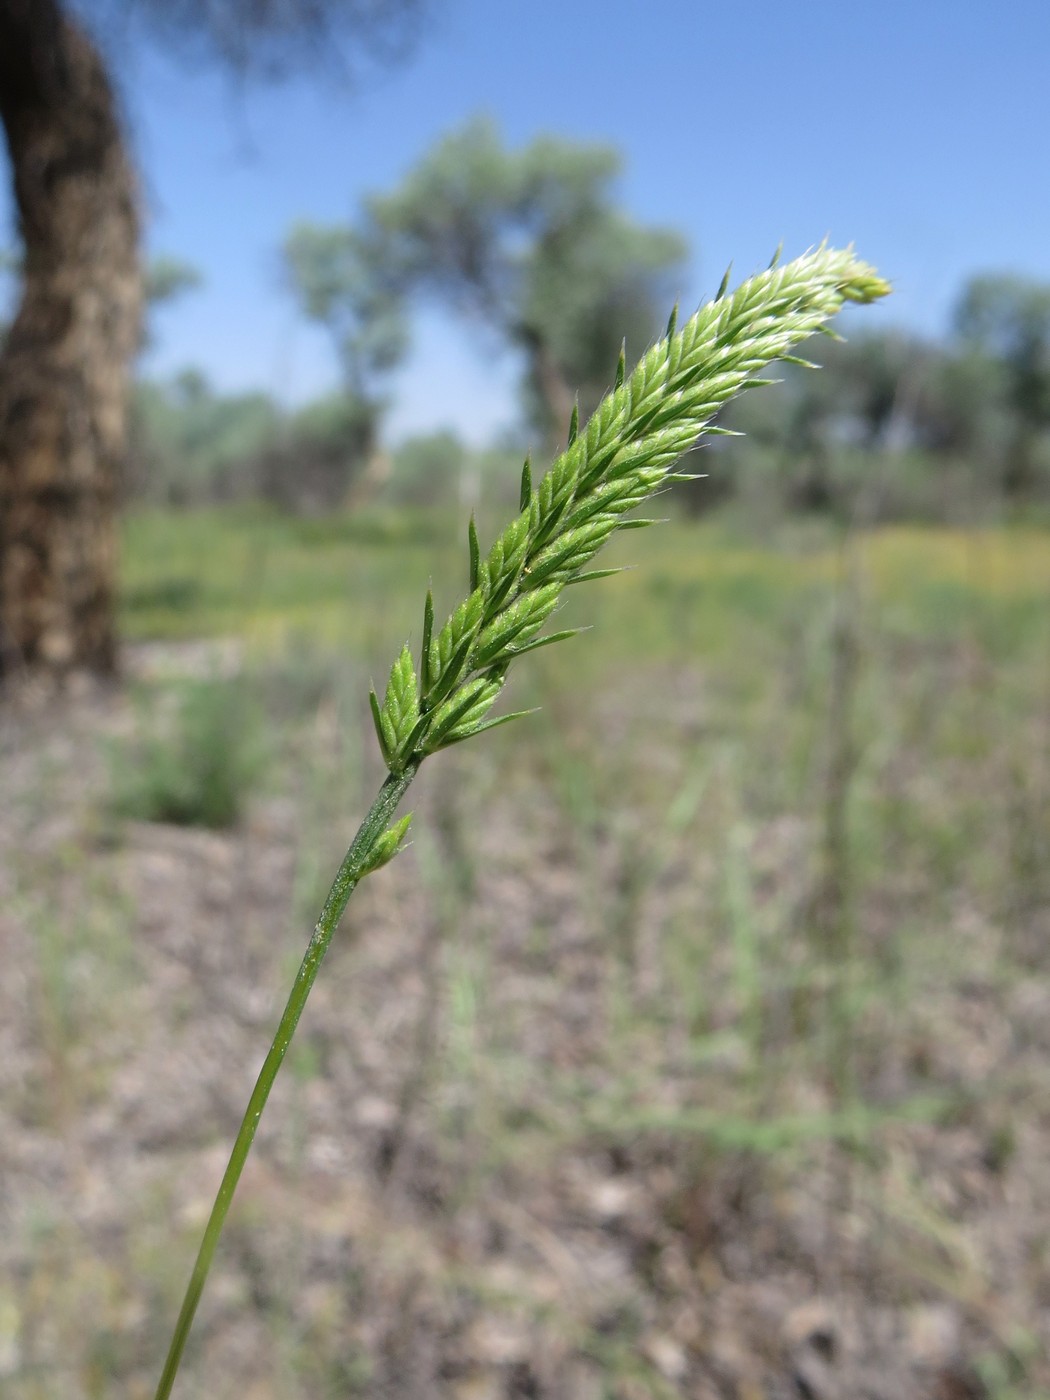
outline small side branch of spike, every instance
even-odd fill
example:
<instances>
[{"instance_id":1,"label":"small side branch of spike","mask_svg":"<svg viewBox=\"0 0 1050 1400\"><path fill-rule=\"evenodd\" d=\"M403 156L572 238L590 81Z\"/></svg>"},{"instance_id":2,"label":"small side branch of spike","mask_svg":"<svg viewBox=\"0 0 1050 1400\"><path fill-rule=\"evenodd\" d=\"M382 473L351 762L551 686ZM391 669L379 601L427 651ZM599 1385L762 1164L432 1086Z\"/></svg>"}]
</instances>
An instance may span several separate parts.
<instances>
[{"instance_id":1,"label":"small side branch of spike","mask_svg":"<svg viewBox=\"0 0 1050 1400\"><path fill-rule=\"evenodd\" d=\"M567 447L571 448L576 440L579 429L579 404L577 399L573 406L568 433Z\"/></svg>"},{"instance_id":2,"label":"small side branch of spike","mask_svg":"<svg viewBox=\"0 0 1050 1400\"><path fill-rule=\"evenodd\" d=\"M519 505L519 509L522 513L528 508L531 502L532 494L531 457L526 456L522 470Z\"/></svg>"},{"instance_id":3,"label":"small side branch of spike","mask_svg":"<svg viewBox=\"0 0 1050 1400\"><path fill-rule=\"evenodd\" d=\"M421 699L426 697L432 682L431 660L430 656L434 613L432 589L428 587L424 608L421 653L420 675L421 679Z\"/></svg>"},{"instance_id":4,"label":"small side branch of spike","mask_svg":"<svg viewBox=\"0 0 1050 1400\"><path fill-rule=\"evenodd\" d=\"M622 343L618 362L614 387L614 391L620 389L624 383L626 372L626 345L625 340Z\"/></svg>"},{"instance_id":5,"label":"small side branch of spike","mask_svg":"<svg viewBox=\"0 0 1050 1400\"><path fill-rule=\"evenodd\" d=\"M472 594L478 587L480 568L480 548L474 515L471 513L468 532L470 576L469 589Z\"/></svg>"}]
</instances>

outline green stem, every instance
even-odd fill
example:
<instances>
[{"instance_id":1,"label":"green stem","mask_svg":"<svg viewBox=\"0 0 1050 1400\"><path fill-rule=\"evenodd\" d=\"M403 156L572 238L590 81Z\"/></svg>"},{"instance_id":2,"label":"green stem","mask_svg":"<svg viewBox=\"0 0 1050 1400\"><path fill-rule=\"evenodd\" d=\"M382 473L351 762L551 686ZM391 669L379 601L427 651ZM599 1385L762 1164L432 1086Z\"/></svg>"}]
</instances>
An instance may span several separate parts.
<instances>
[{"instance_id":1,"label":"green stem","mask_svg":"<svg viewBox=\"0 0 1050 1400\"><path fill-rule=\"evenodd\" d=\"M297 974L280 1021L248 1103L208 1221L180 1312L154 1400L168 1400L228 1211L253 1142L261 1115L288 1049L318 971L349 898L360 877L360 866L388 824L418 768L420 759L412 759L400 774L390 774L383 784L339 868Z\"/></svg>"}]
</instances>

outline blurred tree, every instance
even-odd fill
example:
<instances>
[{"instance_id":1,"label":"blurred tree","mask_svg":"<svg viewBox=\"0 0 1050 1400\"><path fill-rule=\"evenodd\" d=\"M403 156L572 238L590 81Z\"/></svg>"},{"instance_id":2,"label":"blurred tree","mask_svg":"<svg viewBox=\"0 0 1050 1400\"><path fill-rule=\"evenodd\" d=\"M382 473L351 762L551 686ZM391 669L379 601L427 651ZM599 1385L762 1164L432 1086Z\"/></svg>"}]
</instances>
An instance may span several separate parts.
<instances>
[{"instance_id":1,"label":"blurred tree","mask_svg":"<svg viewBox=\"0 0 1050 1400\"><path fill-rule=\"evenodd\" d=\"M565 430L577 388L583 413L589 413L611 381L623 335L639 353L651 341L680 274L686 247L677 233L638 226L614 206L612 185L622 163L616 150L541 137L519 152L506 151L493 124L477 119L437 144L391 194L368 201L363 239L372 242L394 289L424 291L486 326L525 356L527 405L536 424L549 436Z\"/></svg>"},{"instance_id":2,"label":"blurred tree","mask_svg":"<svg viewBox=\"0 0 1050 1400\"><path fill-rule=\"evenodd\" d=\"M801 352L823 366L818 375L788 364L780 372L784 383L773 393L738 398L724 415L721 424L746 436L708 449L701 464L710 474L699 490L680 493L690 507L703 508L754 478L766 484L776 474L785 504L793 509L829 511L854 519L860 506L901 517L950 518L989 510L1006 493L1016 497L1029 495L1050 477L1050 287L1016 277L983 275L968 282L957 303L952 340L930 341L897 329L865 333L834 344L820 338ZM878 473L871 472L873 454L880 458Z\"/></svg>"},{"instance_id":3,"label":"blurred tree","mask_svg":"<svg viewBox=\"0 0 1050 1400\"><path fill-rule=\"evenodd\" d=\"M377 378L397 365L406 351L408 341L401 297L381 272L373 247L354 229L328 228L302 223L295 226L284 243L283 254L289 285L304 315L324 327L332 338L349 392L362 399L374 398Z\"/></svg>"},{"instance_id":4,"label":"blurred tree","mask_svg":"<svg viewBox=\"0 0 1050 1400\"><path fill-rule=\"evenodd\" d=\"M190 368L166 382L138 382L132 396L129 489L138 496L176 506L263 497L288 510L319 511L340 504L359 479L361 464L371 460L375 419L369 405L341 392L322 397L289 414L264 393L218 394L199 370Z\"/></svg>"},{"instance_id":5,"label":"blurred tree","mask_svg":"<svg viewBox=\"0 0 1050 1400\"><path fill-rule=\"evenodd\" d=\"M294 227L282 247L288 283L304 315L326 329L333 341L343 374L342 403L336 395L297 418L284 448L268 454L264 493L284 505L314 508L341 503L356 480L362 481L375 455L380 417L385 405L381 392L382 378L401 361L409 343L401 296L385 274L373 246L354 229L324 228L304 223ZM277 477L283 468L290 478L282 484ZM303 462L311 463L311 470L304 474Z\"/></svg>"},{"instance_id":6,"label":"blurred tree","mask_svg":"<svg viewBox=\"0 0 1050 1400\"><path fill-rule=\"evenodd\" d=\"M140 349L148 350L154 342L153 312L174 302L203 285L203 276L198 268L182 259L165 253L150 260L143 271L143 322L140 328Z\"/></svg>"},{"instance_id":7,"label":"blurred tree","mask_svg":"<svg viewBox=\"0 0 1050 1400\"><path fill-rule=\"evenodd\" d=\"M909 433L924 364L924 347L912 337L889 329L880 333L868 333L828 345L817 355L824 367L820 377L825 398L836 404L840 420L849 420L849 432L866 451L874 451L885 446L895 427L902 433Z\"/></svg>"},{"instance_id":8,"label":"blurred tree","mask_svg":"<svg viewBox=\"0 0 1050 1400\"><path fill-rule=\"evenodd\" d=\"M152 260L146 268L144 278L144 298L151 308L174 300L189 291L199 288L204 283L199 269L183 260L169 255L160 255Z\"/></svg>"},{"instance_id":9,"label":"blurred tree","mask_svg":"<svg viewBox=\"0 0 1050 1400\"><path fill-rule=\"evenodd\" d=\"M325 512L344 504L352 488L362 486L365 470L375 463L377 404L341 391L308 403L283 422L280 438L267 446L258 461L258 486L262 495L282 508L307 513Z\"/></svg>"},{"instance_id":10,"label":"blurred tree","mask_svg":"<svg viewBox=\"0 0 1050 1400\"><path fill-rule=\"evenodd\" d=\"M742 396L725 416L723 425L747 435L740 447L723 446L724 456L760 460L763 471L775 468L789 507L806 510L835 510L853 514L858 490L871 486L870 462L858 472L848 470L849 459L860 465L872 454L934 445L933 437L943 429L943 407L933 394L946 358L941 350L908 334L892 329L832 343L822 337L801 352L823 366L818 374L792 365L783 366L781 389L768 395Z\"/></svg>"},{"instance_id":11,"label":"blurred tree","mask_svg":"<svg viewBox=\"0 0 1050 1400\"><path fill-rule=\"evenodd\" d=\"M965 288L956 309L955 328L963 350L981 361L997 390L997 398L1010 411L1012 426L1003 462L1002 487L1007 494L1016 497L1030 492L1036 480L1036 445L1039 438L1050 426L1050 286L1002 273L974 277Z\"/></svg>"},{"instance_id":12,"label":"blurred tree","mask_svg":"<svg viewBox=\"0 0 1050 1400\"><path fill-rule=\"evenodd\" d=\"M445 429L432 433L410 437L401 443L392 454L391 474L388 488L391 498L402 503L431 506L463 499L473 484L470 479L474 474L472 454L454 432ZM464 503L473 506L477 502L471 499Z\"/></svg>"},{"instance_id":13,"label":"blurred tree","mask_svg":"<svg viewBox=\"0 0 1050 1400\"><path fill-rule=\"evenodd\" d=\"M201 371L189 368L166 383L140 382L135 386L131 407L128 485L133 494L175 505L218 500L255 493L256 467L283 429L280 411L269 397L261 393L224 396L216 394Z\"/></svg>"},{"instance_id":14,"label":"blurred tree","mask_svg":"<svg viewBox=\"0 0 1050 1400\"><path fill-rule=\"evenodd\" d=\"M66 0L0 0L0 117L6 137L23 246L21 303L0 349L0 674L18 665L109 670L114 666L115 514L125 437L128 368L139 342L142 297L137 186L106 64ZM343 37L354 51L386 59L403 51L423 0L282 0L82 0L76 9L103 25L111 18L192 55L270 79L304 65L318 66Z\"/></svg>"}]
</instances>

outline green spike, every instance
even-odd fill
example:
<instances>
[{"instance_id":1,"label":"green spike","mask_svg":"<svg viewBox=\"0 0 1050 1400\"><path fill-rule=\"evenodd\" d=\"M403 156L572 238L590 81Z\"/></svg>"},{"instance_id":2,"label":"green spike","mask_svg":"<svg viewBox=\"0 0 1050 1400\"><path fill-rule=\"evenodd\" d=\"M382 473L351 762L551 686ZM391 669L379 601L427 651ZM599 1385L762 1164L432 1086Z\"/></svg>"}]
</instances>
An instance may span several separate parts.
<instances>
[{"instance_id":1,"label":"green spike","mask_svg":"<svg viewBox=\"0 0 1050 1400\"><path fill-rule=\"evenodd\" d=\"M532 708L507 714L491 720L482 721L461 731L454 729L443 739L440 748L446 748L479 734L519 719L539 712L539 707Z\"/></svg>"},{"instance_id":2,"label":"green spike","mask_svg":"<svg viewBox=\"0 0 1050 1400\"><path fill-rule=\"evenodd\" d=\"M420 671L421 683L421 698L426 696L432 681L430 662L430 655L433 625L434 611L432 589L428 587L424 608Z\"/></svg>"},{"instance_id":3,"label":"green spike","mask_svg":"<svg viewBox=\"0 0 1050 1400\"><path fill-rule=\"evenodd\" d=\"M537 649L563 641L587 631L592 630L588 627L580 627L559 631L526 643L518 647L509 649L509 653L515 658ZM576 582L581 580L570 580L570 582ZM615 570L611 572L620 572L620 570Z\"/></svg>"},{"instance_id":4,"label":"green spike","mask_svg":"<svg viewBox=\"0 0 1050 1400\"><path fill-rule=\"evenodd\" d=\"M371 711L379 745L385 763L390 767L393 756L388 744L387 736L384 731L383 716L374 687L370 687L369 698Z\"/></svg>"},{"instance_id":5,"label":"green spike","mask_svg":"<svg viewBox=\"0 0 1050 1400\"><path fill-rule=\"evenodd\" d=\"M676 301L670 314L666 330L666 338L669 340L676 334L679 305Z\"/></svg>"},{"instance_id":6,"label":"green spike","mask_svg":"<svg viewBox=\"0 0 1050 1400\"><path fill-rule=\"evenodd\" d=\"M429 728L431 718L430 714L422 714L411 730L401 742L395 756L398 761L399 766L402 766L416 749Z\"/></svg>"},{"instance_id":7,"label":"green spike","mask_svg":"<svg viewBox=\"0 0 1050 1400\"><path fill-rule=\"evenodd\" d=\"M414 814L409 813L381 834L376 840L371 849L364 857L357 874L358 879L379 869L390 861L403 848L402 844Z\"/></svg>"},{"instance_id":8,"label":"green spike","mask_svg":"<svg viewBox=\"0 0 1050 1400\"><path fill-rule=\"evenodd\" d=\"M468 534L470 565L470 577L469 590L472 594L478 587L478 583L480 567L480 549L474 516L472 511L468 528Z\"/></svg>"},{"instance_id":9,"label":"green spike","mask_svg":"<svg viewBox=\"0 0 1050 1400\"><path fill-rule=\"evenodd\" d=\"M575 441L578 435L579 425L579 405L577 400L573 405L568 434L567 447L571 448Z\"/></svg>"},{"instance_id":10,"label":"green spike","mask_svg":"<svg viewBox=\"0 0 1050 1400\"><path fill-rule=\"evenodd\" d=\"M625 339L622 343L617 367L614 390L619 390L622 386L624 382L626 371L626 346Z\"/></svg>"},{"instance_id":11,"label":"green spike","mask_svg":"<svg viewBox=\"0 0 1050 1400\"><path fill-rule=\"evenodd\" d=\"M728 288L729 282L731 276L733 263L731 261L726 270L714 299L716 303L722 300Z\"/></svg>"},{"instance_id":12,"label":"green spike","mask_svg":"<svg viewBox=\"0 0 1050 1400\"><path fill-rule=\"evenodd\" d=\"M778 265L783 251L783 240L781 240L777 247L769 264L769 269L772 270Z\"/></svg>"},{"instance_id":13,"label":"green spike","mask_svg":"<svg viewBox=\"0 0 1050 1400\"><path fill-rule=\"evenodd\" d=\"M531 501L532 493L531 458L526 456L522 469L519 507L519 511L524 512L529 506Z\"/></svg>"},{"instance_id":14,"label":"green spike","mask_svg":"<svg viewBox=\"0 0 1050 1400\"><path fill-rule=\"evenodd\" d=\"M431 706L437 706L454 690L461 677L462 671L474 642L475 631L470 631L460 642L452 653L446 668L440 678L436 680L429 696Z\"/></svg>"},{"instance_id":15,"label":"green spike","mask_svg":"<svg viewBox=\"0 0 1050 1400\"><path fill-rule=\"evenodd\" d=\"M433 752L440 748L444 739L456 728L479 722L498 697L503 683L502 673L498 672L490 678L480 677L468 682L438 709L431 718L431 725L423 752Z\"/></svg>"},{"instance_id":16,"label":"green spike","mask_svg":"<svg viewBox=\"0 0 1050 1400\"><path fill-rule=\"evenodd\" d=\"M578 574L566 580L566 586L589 582L615 575L629 570L632 566L621 566L617 567L592 570Z\"/></svg>"}]
</instances>

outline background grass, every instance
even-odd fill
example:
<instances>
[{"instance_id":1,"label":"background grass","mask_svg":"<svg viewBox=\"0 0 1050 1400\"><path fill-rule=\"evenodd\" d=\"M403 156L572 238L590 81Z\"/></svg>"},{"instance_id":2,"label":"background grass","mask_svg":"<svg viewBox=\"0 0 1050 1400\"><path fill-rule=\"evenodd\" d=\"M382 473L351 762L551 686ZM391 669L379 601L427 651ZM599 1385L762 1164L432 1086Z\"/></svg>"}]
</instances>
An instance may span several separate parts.
<instances>
[{"instance_id":1,"label":"background grass","mask_svg":"<svg viewBox=\"0 0 1050 1400\"><path fill-rule=\"evenodd\" d=\"M559 624L593 629L518 666L508 703L542 713L426 765L411 851L363 889L304 1021L290 1074L222 1248L214 1300L185 1379L186 1396L612 1396L797 1394L812 1362L800 1306L823 1306L845 1394L1050 1395L1044 1297L1050 1212L1044 1181L1050 1010L1050 535L1033 528L967 531L891 529L854 537L795 522L762 539L724 518L627 535L612 548L633 570L571 594ZM214 758L229 731L265 733L266 768L222 767L239 825L221 836L113 823L112 779L74 789L58 737L20 739L4 849L18 851L16 965L33 997L8 1009L28 1076L2 1096L14 1140L49 1144L65 1175L47 1191L16 1174L20 1210L4 1249L24 1288L0 1296L0 1368L13 1398L146 1393L231 1124L334 866L380 774L365 698L406 637L417 642L426 580L446 609L463 594L467 552L451 517L368 515L304 523L252 510L128 518L122 615L139 699L75 717L69 743L98 742L141 778L143 745L166 733ZM112 1225L83 1212L74 1155L121 1186ZM187 690L222 697L218 725L180 723ZM56 809L67 813L61 870L41 836Z\"/></svg>"}]
</instances>

